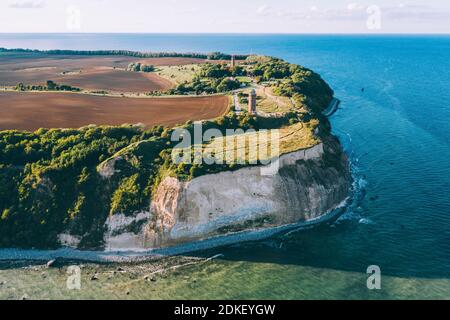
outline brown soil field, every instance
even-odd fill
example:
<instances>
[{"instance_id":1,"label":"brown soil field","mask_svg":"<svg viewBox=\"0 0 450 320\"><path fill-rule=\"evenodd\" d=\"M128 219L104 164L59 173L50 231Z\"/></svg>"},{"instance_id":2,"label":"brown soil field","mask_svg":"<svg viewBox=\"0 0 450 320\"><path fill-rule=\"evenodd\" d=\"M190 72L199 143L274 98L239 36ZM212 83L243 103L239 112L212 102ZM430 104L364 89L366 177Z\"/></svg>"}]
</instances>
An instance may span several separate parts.
<instances>
[{"instance_id":1,"label":"brown soil field","mask_svg":"<svg viewBox=\"0 0 450 320\"><path fill-rule=\"evenodd\" d=\"M138 92L161 91L169 89L174 86L171 82L153 73L147 73L129 72L121 70L107 69L90 69L84 71L81 73L77 73L57 76L54 80L56 83L67 84L72 86L86 89L103 90L125 92Z\"/></svg>"},{"instance_id":2,"label":"brown soil field","mask_svg":"<svg viewBox=\"0 0 450 320\"><path fill-rule=\"evenodd\" d=\"M91 90L104 90L126 92L144 92L168 89L174 84L154 74L147 74L128 72L112 68L125 68L129 63L138 61L142 63L160 66L180 65L205 62L201 59L187 58L158 58L140 59L135 57L119 56L87 56L65 55L49 55L37 53L0 53L0 86L14 86L21 82L28 85L44 85L48 79L60 84L65 84Z\"/></svg>"},{"instance_id":3,"label":"brown soil field","mask_svg":"<svg viewBox=\"0 0 450 320\"><path fill-rule=\"evenodd\" d=\"M45 85L47 80L51 80L59 84L63 84L90 90L101 90L123 92L137 92L164 91L173 87L173 83L153 73L146 73L130 72L108 68L96 68L84 69L81 71L75 71L65 75L55 72L56 68L50 69L43 68L21 71L0 71L0 85L9 86L14 86L20 83L35 85Z\"/></svg>"},{"instance_id":4,"label":"brown soil field","mask_svg":"<svg viewBox=\"0 0 450 320\"><path fill-rule=\"evenodd\" d=\"M228 110L229 98L224 96L185 97L163 98L135 98L96 96L72 93L0 92L0 130L28 130L33 131L39 128L77 128L91 124L102 125L110 125L133 124L141 123L147 126L184 124L188 120L202 120L215 118L223 114Z\"/></svg>"},{"instance_id":5,"label":"brown soil field","mask_svg":"<svg viewBox=\"0 0 450 320\"><path fill-rule=\"evenodd\" d=\"M70 55L51 55L39 53L0 53L0 71L7 70L19 70L31 68L54 67L65 69L79 69L93 67L116 67L123 68L132 62L139 62L158 66L183 65L188 64L201 63L205 61L203 59L176 57L160 58L142 58L126 56L92 56Z\"/></svg>"}]
</instances>

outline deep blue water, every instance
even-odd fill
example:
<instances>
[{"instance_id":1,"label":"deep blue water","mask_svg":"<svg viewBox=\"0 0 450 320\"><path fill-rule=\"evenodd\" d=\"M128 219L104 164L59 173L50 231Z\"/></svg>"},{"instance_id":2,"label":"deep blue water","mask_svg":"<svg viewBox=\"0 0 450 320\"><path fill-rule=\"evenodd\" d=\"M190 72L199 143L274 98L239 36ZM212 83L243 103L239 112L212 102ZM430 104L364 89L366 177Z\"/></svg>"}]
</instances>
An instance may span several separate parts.
<instances>
[{"instance_id":1,"label":"deep blue water","mask_svg":"<svg viewBox=\"0 0 450 320\"><path fill-rule=\"evenodd\" d=\"M223 266L225 274L233 274L233 264L239 263L241 276L227 279L236 281L235 286L230 285L226 297L252 297L236 293L246 291L239 282L247 276L261 272L259 289L251 291L255 296L264 297L264 291L274 286L284 286L280 292L280 297L321 297L325 298L368 297L362 277L370 264L379 265L388 279L382 295L376 297L431 297L450 298L450 52L450 36L396 36L256 35L0 35L0 47L25 47L41 49L123 49L152 51L254 53L273 55L310 68L320 73L335 91L335 96L342 100L341 109L331 119L335 134L339 136L352 160L360 197L336 223L286 235L266 241L220 249L230 263ZM266 277L260 267L270 264ZM283 272L274 277L277 269ZM310 281L305 280L304 275L309 275Z\"/></svg>"}]
</instances>

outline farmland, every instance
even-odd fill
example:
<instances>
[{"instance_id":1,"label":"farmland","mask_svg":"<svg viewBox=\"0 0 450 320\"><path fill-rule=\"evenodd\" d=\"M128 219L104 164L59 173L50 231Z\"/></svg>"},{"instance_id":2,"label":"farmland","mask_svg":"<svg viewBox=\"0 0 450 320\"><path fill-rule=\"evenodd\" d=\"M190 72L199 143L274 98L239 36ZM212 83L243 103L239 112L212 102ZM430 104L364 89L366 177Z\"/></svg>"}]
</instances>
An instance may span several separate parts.
<instances>
[{"instance_id":1,"label":"farmland","mask_svg":"<svg viewBox=\"0 0 450 320\"><path fill-rule=\"evenodd\" d=\"M180 57L168 57L139 59L135 57L121 56L82 56L60 55L49 55L38 53L0 53L0 86L14 86L20 83L31 85L43 85L48 79L58 83L93 90L102 90L126 92L138 92L163 91L172 87L172 82L153 73L149 74L124 71L129 63L138 62L148 65L171 67L205 62L201 59Z\"/></svg>"},{"instance_id":2,"label":"farmland","mask_svg":"<svg viewBox=\"0 0 450 320\"><path fill-rule=\"evenodd\" d=\"M147 127L155 125L171 126L184 123L189 120L203 120L210 119L223 115L228 110L229 98L225 96L179 97L148 97L150 93L163 93L175 87L177 83L190 80L198 67L205 59L186 57L162 57L146 58L117 55L83 55L49 54L37 52L0 52L0 130L35 130L41 128L77 128L91 124L102 125L141 124ZM128 66L133 63L152 66L163 72L161 76L156 72L143 72L129 71ZM48 86L49 81L61 86L77 88L78 94L67 92L56 92ZM25 90L12 90L20 84Z\"/></svg>"},{"instance_id":3,"label":"farmland","mask_svg":"<svg viewBox=\"0 0 450 320\"><path fill-rule=\"evenodd\" d=\"M225 96L220 96L161 98L134 98L99 96L69 93L29 92L0 92L0 130L16 129L21 130L35 130L41 128L77 128L91 124L104 125L114 125L142 123L146 126L161 125L169 126L184 123L189 120L201 120L214 118L222 115L228 110L229 98Z\"/></svg>"}]
</instances>

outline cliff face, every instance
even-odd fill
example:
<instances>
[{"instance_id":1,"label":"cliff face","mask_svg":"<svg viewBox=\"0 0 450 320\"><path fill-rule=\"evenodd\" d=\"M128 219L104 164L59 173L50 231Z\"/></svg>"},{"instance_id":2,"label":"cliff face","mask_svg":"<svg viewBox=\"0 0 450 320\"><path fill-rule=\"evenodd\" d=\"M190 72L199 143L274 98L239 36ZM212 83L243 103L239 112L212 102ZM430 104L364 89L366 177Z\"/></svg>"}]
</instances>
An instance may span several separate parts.
<instances>
[{"instance_id":1,"label":"cliff face","mask_svg":"<svg viewBox=\"0 0 450 320\"><path fill-rule=\"evenodd\" d=\"M114 216L107 223L109 231L105 237L106 249L154 248L163 247L230 233L258 228L278 226L318 218L339 206L348 196L351 180L347 159L335 137L328 137L324 142L306 150L302 150L281 156L279 172L273 175L264 175L260 167L250 167L231 172L226 172L198 177L188 182L183 182L171 177L164 178L153 197L150 210L146 215L140 214L137 220L141 220L144 216L148 218L138 233L129 232L125 233L116 228L117 220Z\"/></svg>"}]
</instances>

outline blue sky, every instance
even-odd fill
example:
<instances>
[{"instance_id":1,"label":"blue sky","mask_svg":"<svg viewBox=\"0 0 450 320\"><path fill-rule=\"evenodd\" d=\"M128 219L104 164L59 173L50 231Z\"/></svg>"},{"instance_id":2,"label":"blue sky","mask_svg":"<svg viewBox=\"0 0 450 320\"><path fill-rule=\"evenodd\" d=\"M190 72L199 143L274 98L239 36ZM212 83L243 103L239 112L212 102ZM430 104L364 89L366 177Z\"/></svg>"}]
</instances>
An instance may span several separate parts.
<instances>
[{"instance_id":1,"label":"blue sky","mask_svg":"<svg viewBox=\"0 0 450 320\"><path fill-rule=\"evenodd\" d=\"M358 1L322 0L311 1L293 0L230 0L224 1L202 0L62 0L2 0L0 4L0 32L144 32L153 33L180 32L195 33L199 32L224 33L450 33L450 0L362 0Z\"/></svg>"}]
</instances>

